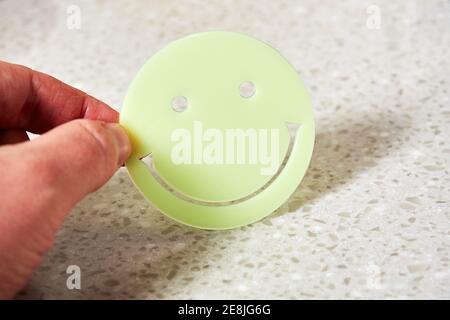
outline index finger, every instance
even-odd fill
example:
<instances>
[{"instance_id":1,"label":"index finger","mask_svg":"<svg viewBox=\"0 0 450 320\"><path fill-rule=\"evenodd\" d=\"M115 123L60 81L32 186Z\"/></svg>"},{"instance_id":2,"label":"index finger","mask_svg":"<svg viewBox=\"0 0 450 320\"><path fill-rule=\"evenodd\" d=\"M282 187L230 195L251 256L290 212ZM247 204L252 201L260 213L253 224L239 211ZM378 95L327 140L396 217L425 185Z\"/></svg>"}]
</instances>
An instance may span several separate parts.
<instances>
[{"instance_id":1,"label":"index finger","mask_svg":"<svg viewBox=\"0 0 450 320\"><path fill-rule=\"evenodd\" d=\"M47 131L61 124L74 119L82 118L94 120L102 120L106 122L117 122L119 117L118 112L111 108L106 104L77 89L70 86L46 74L21 66L0 61L0 129L23 129L30 132L39 134Z\"/></svg>"}]
</instances>

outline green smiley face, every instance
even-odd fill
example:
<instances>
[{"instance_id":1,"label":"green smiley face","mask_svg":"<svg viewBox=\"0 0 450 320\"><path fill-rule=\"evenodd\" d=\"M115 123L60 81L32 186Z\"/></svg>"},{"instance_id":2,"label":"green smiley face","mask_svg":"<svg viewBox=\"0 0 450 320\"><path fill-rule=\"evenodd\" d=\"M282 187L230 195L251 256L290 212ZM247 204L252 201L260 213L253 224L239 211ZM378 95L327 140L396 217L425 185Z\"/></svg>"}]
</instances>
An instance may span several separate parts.
<instances>
[{"instance_id":1,"label":"green smiley face","mask_svg":"<svg viewBox=\"0 0 450 320\"><path fill-rule=\"evenodd\" d=\"M308 95L296 71L279 53L265 43L241 34L226 32L206 32L185 37L172 43L149 59L138 73L128 90L120 117L120 122L128 132L133 146L133 152L126 165L133 181L147 199L168 216L184 224L206 229L228 229L252 223L266 216L283 204L295 190L303 177L310 161L314 143L314 120Z\"/></svg>"}]
</instances>

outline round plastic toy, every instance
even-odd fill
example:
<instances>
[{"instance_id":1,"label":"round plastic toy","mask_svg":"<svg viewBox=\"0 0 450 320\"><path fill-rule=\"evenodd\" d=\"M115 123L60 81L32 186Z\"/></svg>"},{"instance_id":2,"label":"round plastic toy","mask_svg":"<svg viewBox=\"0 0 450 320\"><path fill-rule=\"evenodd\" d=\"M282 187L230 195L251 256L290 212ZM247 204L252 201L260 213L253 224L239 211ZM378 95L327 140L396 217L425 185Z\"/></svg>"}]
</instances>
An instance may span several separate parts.
<instances>
[{"instance_id":1,"label":"round plastic toy","mask_svg":"<svg viewBox=\"0 0 450 320\"><path fill-rule=\"evenodd\" d=\"M184 224L205 229L228 229L250 224L270 214L285 202L296 189L305 174L311 158L314 142L314 121L310 100L303 84L294 68L275 50L265 43L245 35L228 32L206 32L191 35L173 42L150 58L139 71L128 90L120 116L120 122L129 134L133 149L126 166L135 185L151 203L166 215Z\"/></svg>"}]
</instances>

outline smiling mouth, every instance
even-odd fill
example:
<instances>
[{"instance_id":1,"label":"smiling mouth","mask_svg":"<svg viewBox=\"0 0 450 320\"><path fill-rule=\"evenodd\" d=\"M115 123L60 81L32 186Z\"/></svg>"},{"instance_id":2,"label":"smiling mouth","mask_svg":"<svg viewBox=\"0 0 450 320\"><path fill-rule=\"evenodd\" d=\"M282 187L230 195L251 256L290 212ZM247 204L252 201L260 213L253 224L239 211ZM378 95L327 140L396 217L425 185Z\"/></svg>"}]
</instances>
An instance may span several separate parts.
<instances>
[{"instance_id":1,"label":"smiling mouth","mask_svg":"<svg viewBox=\"0 0 450 320\"><path fill-rule=\"evenodd\" d=\"M195 204L205 206L212 206L216 207L221 206L228 206L240 203L248 200L254 197L269 187L279 176L285 167L292 153L293 147L296 142L296 136L301 124L285 122L289 133L289 143L287 151L283 160L280 166L273 176L265 184L255 191L243 197L229 201L205 201L192 198L175 189L171 186L162 178L154 167L153 158L151 153L145 156L140 159L146 166L157 182L166 190L182 200Z\"/></svg>"}]
</instances>

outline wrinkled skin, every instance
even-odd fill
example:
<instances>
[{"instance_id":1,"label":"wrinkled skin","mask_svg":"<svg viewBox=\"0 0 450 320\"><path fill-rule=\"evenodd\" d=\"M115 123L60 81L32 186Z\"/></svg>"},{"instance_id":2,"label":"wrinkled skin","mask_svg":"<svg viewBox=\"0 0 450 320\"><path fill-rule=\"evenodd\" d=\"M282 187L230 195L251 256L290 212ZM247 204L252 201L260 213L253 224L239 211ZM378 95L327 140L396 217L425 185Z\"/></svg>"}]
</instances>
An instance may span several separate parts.
<instances>
[{"instance_id":1,"label":"wrinkled skin","mask_svg":"<svg viewBox=\"0 0 450 320\"><path fill-rule=\"evenodd\" d=\"M43 255L52 245L54 235L65 217L78 201L107 182L117 169L126 159L131 151L130 143L124 131L117 123L118 113L105 104L72 87L61 82L50 76L25 67L0 61L0 259L0 299L11 298L27 283L33 271L39 264ZM43 135L29 142L26 131Z\"/></svg>"}]
</instances>

